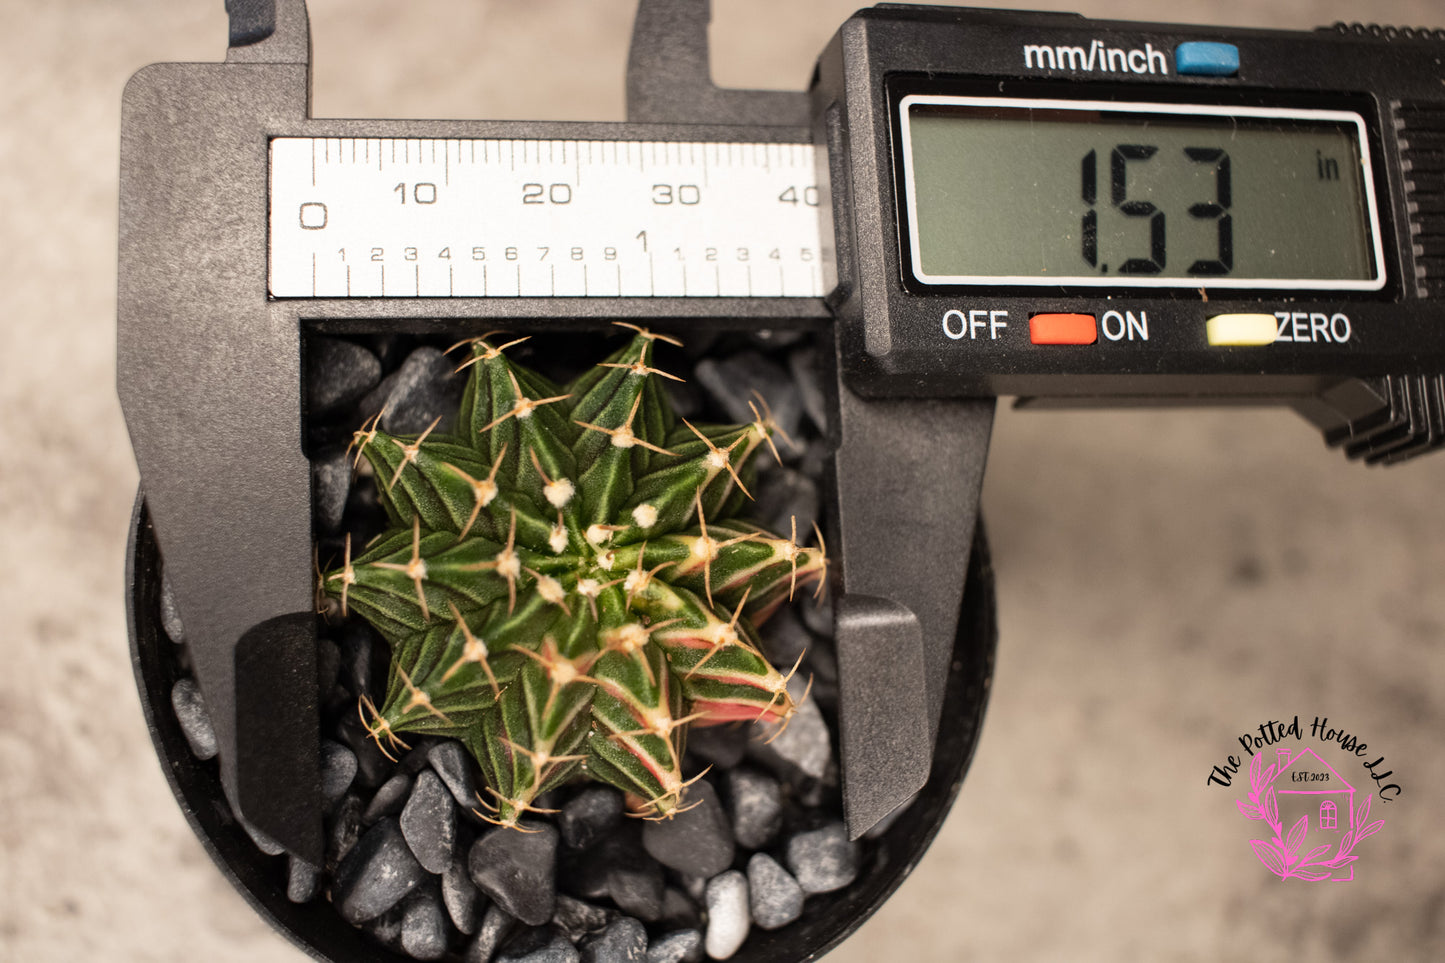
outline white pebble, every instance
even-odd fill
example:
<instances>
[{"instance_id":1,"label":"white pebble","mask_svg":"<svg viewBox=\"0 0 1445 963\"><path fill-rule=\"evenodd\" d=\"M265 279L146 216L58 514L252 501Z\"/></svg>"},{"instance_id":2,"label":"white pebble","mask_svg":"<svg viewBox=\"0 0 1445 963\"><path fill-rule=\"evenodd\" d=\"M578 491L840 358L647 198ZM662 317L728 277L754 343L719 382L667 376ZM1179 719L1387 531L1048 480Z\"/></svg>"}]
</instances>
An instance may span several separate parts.
<instances>
[{"instance_id":1,"label":"white pebble","mask_svg":"<svg viewBox=\"0 0 1445 963\"><path fill-rule=\"evenodd\" d=\"M718 875L709 881L706 888L706 900L708 915L705 949L709 957L720 960L731 958L747 938L751 925L747 878L740 872L733 870Z\"/></svg>"}]
</instances>

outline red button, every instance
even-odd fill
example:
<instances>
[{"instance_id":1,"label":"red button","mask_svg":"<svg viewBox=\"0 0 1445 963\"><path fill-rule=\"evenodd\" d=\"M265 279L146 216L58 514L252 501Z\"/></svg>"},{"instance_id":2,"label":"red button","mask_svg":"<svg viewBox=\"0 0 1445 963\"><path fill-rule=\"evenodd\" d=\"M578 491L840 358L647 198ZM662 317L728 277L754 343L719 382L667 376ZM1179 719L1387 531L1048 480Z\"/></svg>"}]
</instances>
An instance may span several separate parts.
<instances>
[{"instance_id":1,"label":"red button","mask_svg":"<svg viewBox=\"0 0 1445 963\"><path fill-rule=\"evenodd\" d=\"M1079 345L1092 344L1097 341L1097 329L1095 316L1088 314L1053 313L1033 315L1030 319L1030 339L1033 344L1070 344Z\"/></svg>"}]
</instances>

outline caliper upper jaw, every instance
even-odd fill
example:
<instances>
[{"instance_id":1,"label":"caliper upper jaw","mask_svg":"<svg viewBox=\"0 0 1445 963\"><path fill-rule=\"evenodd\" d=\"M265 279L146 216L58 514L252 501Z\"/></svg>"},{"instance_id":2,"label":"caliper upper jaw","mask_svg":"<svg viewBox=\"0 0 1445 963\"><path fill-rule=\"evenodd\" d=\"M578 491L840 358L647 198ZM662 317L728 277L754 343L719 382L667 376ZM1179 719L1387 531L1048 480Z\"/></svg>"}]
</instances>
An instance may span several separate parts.
<instances>
[{"instance_id":1,"label":"caliper upper jaw","mask_svg":"<svg viewBox=\"0 0 1445 963\"><path fill-rule=\"evenodd\" d=\"M979 496L995 408L995 399L883 400L861 398L838 382L839 435L833 462L835 560L839 560L836 635L840 692L839 732L845 815L850 837L857 839L920 791L928 780L956 638L959 613L979 509Z\"/></svg>"},{"instance_id":2,"label":"caliper upper jaw","mask_svg":"<svg viewBox=\"0 0 1445 963\"><path fill-rule=\"evenodd\" d=\"M231 63L310 64L310 40L309 19L304 0L226 0L225 5L228 16L229 36L226 62Z\"/></svg>"},{"instance_id":3,"label":"caliper upper jaw","mask_svg":"<svg viewBox=\"0 0 1445 963\"><path fill-rule=\"evenodd\" d=\"M301 335L293 319L271 308L266 291L267 133L303 121L309 112L309 34L303 0L231 1L233 43L226 63L156 64L139 71L125 90L121 145L117 340L118 390L171 593L184 627L194 670L216 733L222 786L243 823L317 866L323 860L310 473L301 445Z\"/></svg>"},{"instance_id":4,"label":"caliper upper jaw","mask_svg":"<svg viewBox=\"0 0 1445 963\"><path fill-rule=\"evenodd\" d=\"M707 124L756 126L809 127L809 95L801 91L744 90L720 88L712 82L708 38L711 0L639 0L628 58L626 95L628 121L643 123Z\"/></svg>"}]
</instances>

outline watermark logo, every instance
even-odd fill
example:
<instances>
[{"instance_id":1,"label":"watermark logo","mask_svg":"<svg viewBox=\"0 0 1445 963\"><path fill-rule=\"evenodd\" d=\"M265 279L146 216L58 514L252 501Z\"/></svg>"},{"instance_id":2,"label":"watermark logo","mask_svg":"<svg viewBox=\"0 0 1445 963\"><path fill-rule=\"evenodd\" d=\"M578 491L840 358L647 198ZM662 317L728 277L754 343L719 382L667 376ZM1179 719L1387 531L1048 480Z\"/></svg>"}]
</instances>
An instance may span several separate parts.
<instances>
[{"instance_id":1,"label":"watermark logo","mask_svg":"<svg viewBox=\"0 0 1445 963\"><path fill-rule=\"evenodd\" d=\"M1263 820L1273 837L1249 841L1257 860L1281 879L1348 881L1354 879L1355 847L1382 827L1383 819L1368 824L1372 796L1366 795L1357 803L1357 791L1309 747L1296 754L1287 749L1278 750L1278 761L1265 767L1263 754L1254 756L1249 769L1251 789L1247 800L1235 800L1240 813L1250 820Z\"/></svg>"},{"instance_id":2,"label":"watermark logo","mask_svg":"<svg viewBox=\"0 0 1445 963\"><path fill-rule=\"evenodd\" d=\"M1296 879L1309 882L1353 880L1360 844L1381 830L1384 819L1370 820L1372 801L1377 794L1386 803L1398 797L1402 790L1398 783L1385 782L1394 771L1376 772L1384 763L1384 756L1362 764L1370 779L1357 779L1363 788L1357 788L1316 750L1332 744L1353 756L1363 757L1368 746L1352 735L1329 726L1327 718L1316 717L1309 730L1317 745L1298 748L1285 744L1291 737L1298 744L1304 738L1297 715L1289 724L1273 721L1259 725L1258 735L1247 733L1239 739L1250 757L1248 797L1234 800L1239 813L1251 821L1262 822L1269 836L1250 840L1250 846L1259 863L1280 879ZM1207 784L1230 787L1244 760L1231 755L1224 766L1214 766Z\"/></svg>"}]
</instances>

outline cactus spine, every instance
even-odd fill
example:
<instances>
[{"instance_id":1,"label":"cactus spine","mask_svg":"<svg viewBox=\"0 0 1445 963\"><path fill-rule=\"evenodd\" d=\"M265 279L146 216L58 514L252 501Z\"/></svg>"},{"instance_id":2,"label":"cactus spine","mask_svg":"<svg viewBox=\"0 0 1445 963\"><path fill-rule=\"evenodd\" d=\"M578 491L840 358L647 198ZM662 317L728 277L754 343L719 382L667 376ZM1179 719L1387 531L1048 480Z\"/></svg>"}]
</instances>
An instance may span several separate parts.
<instances>
[{"instance_id":1,"label":"cactus spine","mask_svg":"<svg viewBox=\"0 0 1445 963\"><path fill-rule=\"evenodd\" d=\"M469 373L454 435L391 436L378 429L379 415L355 433L356 462L369 461L391 527L354 559L349 541L342 567L322 575L322 592L374 624L393 648L389 685L380 707L365 699L358 711L383 750L405 747L404 733L427 733L460 738L478 760L487 785L486 819L514 827L540 794L582 773L625 790L638 814L664 818L679 809L685 789L681 763L686 726L790 718L796 707L784 675L760 654L754 627L808 582L823 583L825 551L737 520L748 498L753 458L776 430L765 410L748 425L693 425L675 415L659 379L673 377L652 366L655 342L665 337L636 327L629 344L564 388L510 360L504 352L522 339L496 345L489 336L464 342Z\"/></svg>"}]
</instances>

